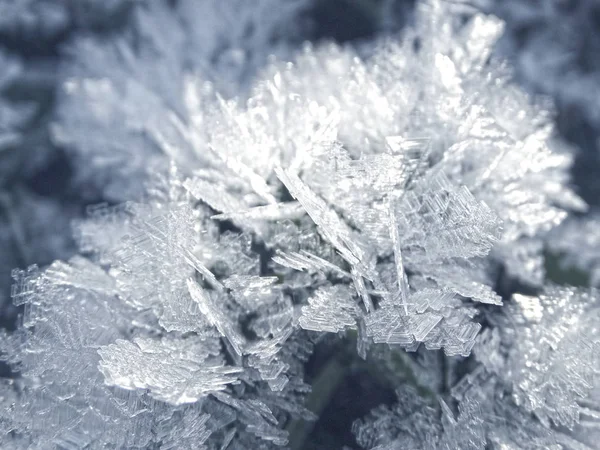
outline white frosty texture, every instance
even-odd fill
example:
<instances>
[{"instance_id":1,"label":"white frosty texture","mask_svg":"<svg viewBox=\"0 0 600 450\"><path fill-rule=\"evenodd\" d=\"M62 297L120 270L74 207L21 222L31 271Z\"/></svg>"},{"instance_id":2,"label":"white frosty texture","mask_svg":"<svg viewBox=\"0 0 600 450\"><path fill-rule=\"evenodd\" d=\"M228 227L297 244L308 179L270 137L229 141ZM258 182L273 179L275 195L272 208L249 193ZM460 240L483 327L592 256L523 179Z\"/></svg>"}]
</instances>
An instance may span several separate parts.
<instances>
[{"instance_id":1,"label":"white frosty texture","mask_svg":"<svg viewBox=\"0 0 600 450\"><path fill-rule=\"evenodd\" d=\"M390 42L368 52L369 56L364 62L350 51L332 46L314 50L310 48L298 57L294 66L277 66L271 71L280 88L314 100L320 105L339 113L338 138L348 149L351 155L379 153L383 139L391 135L429 138L433 159L442 158L439 164L450 178L467 186L476 198L483 200L504 220L503 244L494 251L499 260L505 261L510 273L530 283L539 284L543 277L540 250L532 255L521 255L521 240L537 238L565 218L565 209L581 209L585 206L565 185L571 157L553 137L552 125L544 103L531 104L531 99L510 82L510 74L504 65L493 58L487 63L491 47L503 27L499 21L475 14L458 32L448 5L438 2L420 5L420 25L414 33L408 32L401 44ZM413 40L418 36L420 48L416 56L412 50Z\"/></svg>"},{"instance_id":2,"label":"white frosty texture","mask_svg":"<svg viewBox=\"0 0 600 450\"><path fill-rule=\"evenodd\" d=\"M376 450L398 450L405 449L428 450L450 450L459 449L482 450L535 450L540 449L565 450L593 450L598 442L588 438L594 434L594 422L590 430L580 429L572 433L550 427L540 422L528 412L519 407L506 396L500 387L501 381L483 370L468 375L452 389L453 398L447 403L440 396L435 406L430 395L419 394L414 388L404 386L397 390L398 402L391 407L379 406L366 417L353 423L353 431L361 448ZM453 409L457 402L457 414Z\"/></svg>"},{"instance_id":3,"label":"white frosty texture","mask_svg":"<svg viewBox=\"0 0 600 450\"><path fill-rule=\"evenodd\" d=\"M171 448L219 448L229 442L233 448L257 448L286 445L287 435L280 423L292 417L314 418L300 403L309 389L301 380L303 364L311 350L311 342L295 326L294 306L270 277L259 277L259 255L251 255L249 236L218 234L207 207L193 207L194 199L185 191L174 167L167 176L156 179L147 203L94 210L89 222L79 223L77 237L92 260L76 257L67 263L56 262L44 271L15 272L14 302L25 307L24 324L16 334L3 336L2 355L19 374L19 399L2 413L2 445L25 449L29 443L44 442L54 446L144 448L154 445ZM14 387L7 386L7 397Z\"/></svg>"},{"instance_id":4,"label":"white frosty texture","mask_svg":"<svg viewBox=\"0 0 600 450\"><path fill-rule=\"evenodd\" d=\"M490 372L495 374L512 387L514 401L528 411L532 412L546 425L552 423L573 429L582 412L582 402L589 401L596 404L593 408L600 411L600 403L593 402L590 396L600 380L600 301L596 290L583 291L572 288L547 288L542 295L534 297L515 294L500 316L494 317L496 328L486 330L477 346L476 356Z\"/></svg>"},{"instance_id":5,"label":"white frosty texture","mask_svg":"<svg viewBox=\"0 0 600 450\"><path fill-rule=\"evenodd\" d=\"M319 331L335 332L342 331L355 325L356 317L359 313L360 309L357 303L353 299L353 293L349 287L341 285L324 287L318 290L308 299L309 305L303 308L303 314L299 322L304 329Z\"/></svg>"},{"instance_id":6,"label":"white frosty texture","mask_svg":"<svg viewBox=\"0 0 600 450\"><path fill-rule=\"evenodd\" d=\"M209 417L195 425L198 442L223 443L235 428L233 442L241 448L258 438L266 445L285 445L288 433L278 427L283 417L313 418L298 402L309 389L301 381L302 367L312 347L301 328L323 331L339 331L360 325L363 350L368 346L367 338L415 350L422 341L430 348L444 348L447 354L468 355L480 326L471 320L475 312L429 269L487 253L497 235L497 221L483 205L435 171L412 184L403 181L401 188L413 201L388 209L390 238L355 229L293 172L278 168L276 173L307 214L300 217L297 205L257 206L269 202L268 192L282 192L271 180L265 180L238 161L221 178L223 185L198 182L217 174L201 170L193 178L183 178L173 165L165 175L157 175L149 187L146 202L92 209L89 220L76 224L80 247L92 260L76 257L68 263L57 262L41 273L17 273L13 299L27 308L23 327L16 335L7 336L4 352L11 366L20 371L23 395L6 419L6 442L14 442L9 430L18 430L17 436L25 442L49 439L57 445L64 440L80 439L93 446L101 442L139 448L162 439L146 431L165 415L175 421L196 407ZM398 240L399 218L405 213L417 221L416 210L438 229L444 221L463 223L463 216L475 211L478 223L464 222L466 241L450 232L438 238L447 244L438 247L423 244L423 252L414 253L413 267L431 278L411 288L402 264L402 254L411 247ZM235 190L254 213L231 231L221 232L213 213L228 206L219 202L221 189ZM314 271L314 282L307 280L303 273L269 261L269 254L300 260L303 270ZM125 396L132 410L103 412L105 402L113 402L114 396ZM52 426L40 421L37 429L28 428L27 419L51 408ZM51 407L33 401L40 392L46 392L46 382L57 390ZM70 418L78 423L61 422L65 397L74 403ZM428 185L436 193L426 209L420 200ZM100 424L105 416L122 425L118 432ZM429 252L441 253L436 264L420 261ZM255 245L264 245L265 255L256 251ZM63 376L61 367L70 367L69 376ZM295 224L286 217L291 210ZM222 424L223 409L229 416Z\"/></svg>"},{"instance_id":7,"label":"white frosty texture","mask_svg":"<svg viewBox=\"0 0 600 450\"><path fill-rule=\"evenodd\" d=\"M132 389L149 389L154 397L175 405L196 402L208 393L225 389L226 385L237 380L236 375L242 372L240 368L226 367L223 360L214 357L219 355L219 346L216 337L209 341L205 337L193 339L170 338L158 340L136 338L133 343L121 339L99 351L102 360L99 365L107 384Z\"/></svg>"},{"instance_id":8,"label":"white frosty texture","mask_svg":"<svg viewBox=\"0 0 600 450\"><path fill-rule=\"evenodd\" d=\"M365 359L372 343L385 343L397 350L442 349L448 355L469 356L480 328L477 303L500 305L502 300L491 288L489 253L499 241L498 257L506 263L519 251L522 239L540 240L547 229L564 218L564 207L579 208L583 203L563 185L568 158L550 152L548 117L534 115L526 97L508 85L504 69L488 58L501 24L476 13L464 25L451 3L431 1L420 5L416 29L407 31L402 41L371 48L367 59L335 46L305 50L293 64L274 63L245 101L222 99L204 79L181 71L193 47L179 20L207 20L208 14L177 16L185 12L185 0L176 14L155 2L137 8L135 33L150 33L134 51L126 35L104 46L82 39L54 137L88 156L89 169L104 182L115 176L106 193L115 197L145 193L122 206L93 208L89 219L76 224L76 237L86 258L57 263L38 275L16 273L15 301L26 308L24 328L7 338L4 353L12 368L21 371L22 395L2 421L6 441L51 442L57 446L81 438L73 446L153 447L184 448L195 442L208 448L268 448L287 444L286 425L294 418L315 419L300 403L310 388L302 382L303 368L318 334L356 329L358 354ZM425 402L415 400L417 431L405 432L408 444L475 449L498 427L492 400L488 427L481 424L478 399L462 402L457 416L445 402L439 422ZM532 284L540 280L527 270L542 254L526 255L522 264L511 267ZM284 3L292 9L273 8L275 24L299 4ZM171 434L189 422L193 436ZM224 3L204 2L205 7L228 10ZM126 412L106 410L105 402ZM168 27L174 33L155 33Z\"/></svg>"},{"instance_id":9,"label":"white frosty texture","mask_svg":"<svg viewBox=\"0 0 600 450\"><path fill-rule=\"evenodd\" d=\"M366 449L389 450L409 449L428 450L444 450L459 449L475 450L484 448L486 440L480 408L476 402L468 401L462 402L459 408L459 413L456 417L447 405L441 400L441 414L412 388L408 387L397 389L398 403L390 408L381 406L372 411L366 418L357 420L353 425L353 431L359 444Z\"/></svg>"},{"instance_id":10,"label":"white frosty texture","mask_svg":"<svg viewBox=\"0 0 600 450\"><path fill-rule=\"evenodd\" d=\"M78 157L77 173L84 183L94 182L107 198L125 200L141 194L144 190L134 182L171 159L187 164L194 162L189 153L205 151L182 137L176 122L190 123L185 100L187 79L199 77L215 83L219 94L229 97L244 91L258 68L265 64L270 54L289 54L287 42L294 39L297 16L307 2L303 0L260 0L249 3L241 0L227 2L183 0L171 7L167 1L136 2L129 27L107 40L97 36L80 36L69 45L62 71L64 84L59 100L58 121L53 131L55 142L70 149ZM215 90L207 83L202 89L207 92Z\"/></svg>"},{"instance_id":11,"label":"white frosty texture","mask_svg":"<svg viewBox=\"0 0 600 450\"><path fill-rule=\"evenodd\" d=\"M114 286L103 272L84 259L77 258L69 264L55 263L42 275L34 268L21 274L16 273L15 302L26 305L22 327L17 334L2 337L2 351L23 377L15 381L18 391L14 402L2 411L2 448L40 448L41 444L55 447L96 445L100 442L117 447L144 447L149 443L152 423L148 409L148 401L136 393L112 392L103 384L101 375L96 367L98 359L97 348L121 336L127 320L133 316L125 309L111 311L106 302ZM138 427L136 434L130 432Z\"/></svg>"},{"instance_id":12,"label":"white frosty texture","mask_svg":"<svg viewBox=\"0 0 600 450\"><path fill-rule=\"evenodd\" d=\"M548 103L531 98L512 83L508 67L492 55L492 49L503 28L502 22L450 2L419 2L415 28L406 30L400 41L390 40L362 47L360 52L328 43L314 48L308 45L288 63L283 59L268 66L250 90L237 100L224 100L230 92L216 81L210 69L185 71L180 63L187 51L199 45L198 53L205 54L216 51L211 39L195 42L177 14L163 12L154 4L136 9L137 30L147 29L168 20L170 41L148 31L148 44L133 52L128 35L107 44L81 39L75 45L54 138L82 157L82 179L99 181L108 197L119 199L140 193L140 183L135 182L145 173L165 166L170 158L183 167L204 171L202 180L196 180L195 195L238 224L248 216L247 208L265 204L243 195L242 183L250 186L252 194L274 204L273 172L278 165L300 175L317 194L338 208L346 209L345 216L354 226L379 234L377 245L388 240L386 195L433 165L452 182L467 187L476 200L485 202L503 221L502 237L492 253L493 259L503 263L508 274L532 285L543 283L542 236L564 219L568 210L584 210L585 204L567 187L571 154L554 136ZM246 39L240 48L264 62L264 53L252 49L268 41L269 32L289 22L302 6L298 2L270 8L268 2L261 3L272 26L262 27L263 32ZM252 23L254 15L242 11L235 26L223 19L227 30L245 28L238 23ZM221 6L216 14L188 15L196 18L212 17L218 23L227 15ZM218 196L204 188L207 183L224 185ZM463 290L492 299L478 287L461 286ZM241 179L235 184L221 173L226 168ZM338 139L338 151L320 144ZM466 13L466 24L458 17ZM246 214L237 219L231 213Z\"/></svg>"},{"instance_id":13,"label":"white frosty texture","mask_svg":"<svg viewBox=\"0 0 600 450\"><path fill-rule=\"evenodd\" d=\"M362 191L363 197L354 201L380 202L388 207L390 220L383 216L379 224L386 224L391 236L386 239L365 227L361 232L351 229L333 209L296 175L277 168L277 175L290 192L306 210L321 236L332 245L351 268L356 299L352 302L352 292L335 289L317 291L314 297L309 298L310 306L303 308L300 324L305 328L323 331L337 331L357 325L356 320L365 320L367 334L376 342L401 345L414 350L422 341L430 348L444 348L446 353L468 355L480 326L470 322L476 311L463 305L452 291L452 283L445 283L443 277L438 278L430 266L442 265L446 259L451 264L458 260L487 254L498 234L498 218L484 205L478 203L464 187L454 190L443 174L435 172L422 178L397 201L388 201L378 192ZM352 178L376 176L373 171L385 178L380 168L365 165L358 174L348 173L345 178L334 172L330 175L326 173L320 183L327 179L341 183L327 186L334 193L336 188L348 188L342 182ZM427 288L411 293L404 273L404 257L414 272L431 278L438 289ZM382 278L388 266L377 262L377 247L383 247L378 254L384 256L392 251L395 262L395 278ZM365 283L374 287L382 298L379 309L373 311L372 300ZM363 301L364 311L356 302L359 298ZM311 173L311 178L317 178L318 170ZM294 267L288 261L279 261L290 267ZM489 303L500 303L494 296ZM341 202L335 205L344 212ZM311 269L309 265L295 267ZM356 160L357 166L364 160Z\"/></svg>"}]
</instances>

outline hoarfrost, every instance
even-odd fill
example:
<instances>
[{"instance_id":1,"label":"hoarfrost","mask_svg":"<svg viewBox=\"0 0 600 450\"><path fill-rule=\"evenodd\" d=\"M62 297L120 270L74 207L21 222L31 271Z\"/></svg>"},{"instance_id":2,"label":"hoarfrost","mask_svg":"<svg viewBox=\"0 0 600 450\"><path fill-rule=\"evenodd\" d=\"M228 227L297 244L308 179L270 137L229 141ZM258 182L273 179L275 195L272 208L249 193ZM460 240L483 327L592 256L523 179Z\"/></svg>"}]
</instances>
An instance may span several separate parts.
<instances>
[{"instance_id":1,"label":"hoarfrost","mask_svg":"<svg viewBox=\"0 0 600 450\"><path fill-rule=\"evenodd\" d=\"M486 331L477 347L476 355L490 372L494 373L513 386L513 397L516 403L535 414L543 423L561 425L572 429L579 420L581 409L579 404L591 395L598 379L598 358L600 354L600 334L598 328L599 307L598 294L595 290L583 291L572 288L549 287L540 295L535 297L515 294L511 302L497 319L499 327Z\"/></svg>"},{"instance_id":2,"label":"hoarfrost","mask_svg":"<svg viewBox=\"0 0 600 450\"><path fill-rule=\"evenodd\" d=\"M224 362L218 358L220 348L214 341L199 339L170 337L159 340L137 339L132 343L124 340L119 340L98 350L102 359L98 366L107 384L129 389L149 389L151 397L176 405L196 402L208 393L223 390L226 385L237 381L237 376L243 369L225 366Z\"/></svg>"},{"instance_id":3,"label":"hoarfrost","mask_svg":"<svg viewBox=\"0 0 600 450\"><path fill-rule=\"evenodd\" d=\"M57 447L269 448L289 444L287 426L293 419L316 419L302 404L310 389L301 379L314 342L323 332L357 331L357 351L363 359L381 342L389 352L441 350L436 368L444 366L451 356L468 356L476 343L483 311L486 329L475 353L480 366L455 390L443 374L444 391L425 398L405 385L398 390L399 403L391 408L381 407L353 426L359 443L365 448L565 448L583 449L571 435L552 426L593 427L596 414L597 294L557 288L537 297L514 296L502 313L476 303L503 304L492 287L497 262L532 286L540 285L542 240L571 211L586 207L566 185L570 157L553 138L548 113L538 113L528 97L509 83L507 69L489 53L503 26L498 20L475 13L461 2L426 1L418 5L416 28L405 31L402 41L365 46L363 54L334 45L308 46L289 63L272 61L253 88L234 100L227 95L242 79L217 80L220 74L252 73L274 49L270 41L304 4L293 0L276 9L272 0L264 0L255 8L211 2L146 3L135 6L133 30L104 43L83 37L74 42L53 139L81 156L81 179L103 185L105 198L134 200L119 206L99 206L74 227L82 255L40 270L15 271L14 303L25 306L22 327L0 340L2 356L21 378L0 391L12 406L0 412L3 443L25 449L43 441ZM220 52L221 44L199 22L209 17L232 34L232 52ZM247 41L245 32L265 14L271 23Z\"/></svg>"},{"instance_id":4,"label":"hoarfrost","mask_svg":"<svg viewBox=\"0 0 600 450\"><path fill-rule=\"evenodd\" d=\"M354 328L356 325L356 317L360 311L353 294L352 290L345 286L333 286L318 290L308 299L309 305L302 308L302 315L299 320L300 325L305 329L311 330L333 332L342 331L347 328Z\"/></svg>"},{"instance_id":5,"label":"hoarfrost","mask_svg":"<svg viewBox=\"0 0 600 450\"><path fill-rule=\"evenodd\" d=\"M71 150L77 157L80 182L93 183L109 198L121 201L139 197L144 191L131 180L139 180L174 158L181 165L200 166L194 161L201 149L187 141L180 127L180 117L187 116L185 98L189 78L199 74L218 85L217 92L229 97L240 93L272 53L288 55L286 36L293 42L295 34L294 20L307 2L297 0L287 0L283 2L261 1L249 5L241 1L225 4L214 0L199 3L185 0L172 5L161 2L134 2L129 29L113 35L111 40L83 35L72 42L67 49L67 61L62 70L64 85L60 98L59 119L52 130L55 142ZM214 89L203 84L200 107L210 111L213 107L204 103L216 99ZM168 35L158 31L169 29ZM201 133L194 138L205 139Z\"/></svg>"}]
</instances>

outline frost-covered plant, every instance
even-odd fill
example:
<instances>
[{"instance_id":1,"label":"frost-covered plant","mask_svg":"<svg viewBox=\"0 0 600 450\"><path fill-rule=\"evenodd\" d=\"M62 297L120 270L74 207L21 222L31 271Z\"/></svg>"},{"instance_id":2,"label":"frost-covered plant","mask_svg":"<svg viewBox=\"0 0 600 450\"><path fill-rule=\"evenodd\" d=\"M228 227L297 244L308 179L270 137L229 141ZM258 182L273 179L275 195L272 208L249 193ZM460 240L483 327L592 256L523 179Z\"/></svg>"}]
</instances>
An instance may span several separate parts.
<instances>
[{"instance_id":1,"label":"frost-covered plant","mask_svg":"<svg viewBox=\"0 0 600 450\"><path fill-rule=\"evenodd\" d=\"M308 48L291 63L273 62L245 99L226 100L209 80L212 69L187 71L186 33L170 35L175 43L149 38L130 48L127 35L103 47L92 41L80 41L89 54L75 64L54 136L82 153L97 181L108 183L107 197L132 197L135 201L92 209L89 218L74 225L81 255L41 270L15 271L14 301L25 306L23 326L3 338L3 356L20 376L3 388L7 404L0 421L6 446L33 448L43 442L57 447L262 448L285 445L295 419L315 419L301 404L310 389L303 381L304 365L315 341L325 333L355 331L358 354L364 359L376 344L388 344L395 352L442 349L447 356L469 356L480 330L478 303L487 304L485 318L494 317L503 301L495 291L489 253L530 284L540 284L541 245L546 232L564 219L567 210L585 206L564 184L570 160L553 139L549 117L529 104L528 97L509 83L507 69L489 54L502 25L497 21L442 1L421 3L416 28L405 33L401 42L384 42L362 54L335 46ZM441 414L411 389L400 389L400 406L381 410L354 427L360 444L368 448L521 448L548 445L556 437L547 418L573 427L577 415L565 414L588 385L575 379L547 389L536 371L526 371L536 342L518 342L513 356L494 346L493 362L503 357L516 368L508 375L500 367L489 385L460 396L457 415L450 401L441 402ZM136 33L165 20L184 20L154 3L138 10ZM563 359L549 352L539 363L577 378L581 353L562 371ZM521 330L508 320L501 330L484 332L505 341ZM539 328L542 337L561 325L559 309ZM565 292L547 302L578 318L582 311L568 309ZM524 431L514 434L518 417L526 418L529 410L541 418L522 420ZM524 379L534 384L531 392L517 392ZM499 391L514 386L512 401ZM537 339L533 326L521 339Z\"/></svg>"},{"instance_id":2,"label":"frost-covered plant","mask_svg":"<svg viewBox=\"0 0 600 450\"><path fill-rule=\"evenodd\" d=\"M598 291L571 288L549 287L539 296L515 295L499 314L490 314L491 326L483 332L474 350L476 358L480 363L445 395L419 391L405 385L398 388L398 403L391 407L380 406L363 419L356 421L353 427L358 443L365 449L484 449L533 449L544 448L581 450L594 448L598 438L598 423L600 403L598 395L600 344L599 316L600 312ZM458 414L452 410L456 403ZM437 397L439 406L432 402Z\"/></svg>"},{"instance_id":3,"label":"frost-covered plant","mask_svg":"<svg viewBox=\"0 0 600 450\"><path fill-rule=\"evenodd\" d=\"M595 421L590 422L591 427L573 432L546 427L527 412L517 406L503 390L501 381L482 371L483 376L461 383L453 393L459 400L456 410L440 398L437 406L430 397L420 395L413 389L404 387L397 390L398 402L391 407L379 406L366 417L355 422L352 427L358 443L364 449L391 450L411 449L420 450L450 450L457 449L480 450L487 449L534 450L541 449L564 450L590 450L594 448ZM456 404L456 398L452 398L450 404Z\"/></svg>"},{"instance_id":4,"label":"frost-covered plant","mask_svg":"<svg viewBox=\"0 0 600 450\"><path fill-rule=\"evenodd\" d=\"M165 154L161 142L175 138L168 126L173 120L189 121L185 103L185 86L189 79L198 77L216 83L222 96L228 97L244 91L255 73L272 54L288 55L297 32L300 13L307 4L306 0L206 1L180 0L173 6L164 1L138 3L132 14L131 25L109 39L102 36L80 36L67 47L62 71L65 81L57 112L58 118L54 131L54 142L69 149L75 157L78 177L81 185L94 183L108 199L120 201L139 196L142 190L137 182L149 169L161 169L172 155Z\"/></svg>"},{"instance_id":5,"label":"frost-covered plant","mask_svg":"<svg viewBox=\"0 0 600 450\"><path fill-rule=\"evenodd\" d=\"M293 63L277 63L270 67L243 105L233 101L215 100L215 87L202 79L165 74L180 69L180 65L163 61L155 71L157 60L131 56L119 64L104 58L112 54L94 44L87 49L87 74L68 82L62 121L57 124L57 135L63 143L70 142L88 163L88 170L107 184L106 195L120 197L140 188L132 181L150 168L163 167L170 158L189 168L206 166L213 151L238 158L264 177L269 175L276 164L288 164L296 170L307 168L313 158L307 150L321 132L328 135L317 139L339 139L351 159L382 152L388 137L423 138L431 159L451 180L466 185L477 199L484 200L504 221L503 243L495 248L494 256L505 264L510 274L536 285L543 280L542 235L565 218L567 209L583 209L583 204L564 186L571 157L554 138L549 115L538 112L545 104L530 105L531 98L510 83L508 69L489 55L491 48L502 29L501 22L478 14L462 27L456 15L445 15L447 6L437 4L421 14L419 29L407 32L400 43L388 42L370 49L365 60L351 49L331 45L302 52ZM149 77L145 87L138 72L142 66ZM372 219L358 209L353 216ZM121 44L121 53L125 57L128 47Z\"/></svg>"},{"instance_id":6,"label":"frost-covered plant","mask_svg":"<svg viewBox=\"0 0 600 450\"><path fill-rule=\"evenodd\" d=\"M286 444L286 432L275 425L285 425L290 417L312 418L298 402L309 388L300 381L304 362L311 350L310 340L294 327L294 306L282 286L272 287L273 279L259 276L259 255L251 254L248 236L216 236L217 227L209 221L206 207L194 208L175 173L155 185L153 198L146 203L115 210L94 210L90 221L79 225L81 247L98 249L96 263L78 256L66 263L56 262L41 273L34 268L17 273L13 299L26 307L21 330L4 338L3 349L10 363L21 375L14 382L18 397L3 414L4 445L31 446L44 442L55 446L144 448L155 444L163 448L218 448L234 440L233 449ZM232 273L244 273L243 277L229 276L222 284L206 265ZM102 233L91 233L100 224Z\"/></svg>"}]
</instances>

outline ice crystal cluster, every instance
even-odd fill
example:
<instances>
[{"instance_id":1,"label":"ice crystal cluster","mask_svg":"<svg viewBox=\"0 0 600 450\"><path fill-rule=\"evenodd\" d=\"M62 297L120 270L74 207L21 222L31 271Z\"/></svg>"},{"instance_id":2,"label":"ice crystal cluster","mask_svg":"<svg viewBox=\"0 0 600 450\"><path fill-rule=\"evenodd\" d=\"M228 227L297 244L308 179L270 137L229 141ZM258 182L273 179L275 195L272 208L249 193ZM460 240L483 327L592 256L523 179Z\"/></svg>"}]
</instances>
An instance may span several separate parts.
<instances>
[{"instance_id":1,"label":"ice crystal cluster","mask_svg":"<svg viewBox=\"0 0 600 450\"><path fill-rule=\"evenodd\" d=\"M189 144L178 134L176 120L189 120L185 96L186 85L197 79L215 82L222 96L229 97L242 91L257 70L274 54L287 55L296 36L296 22L306 2L302 0L263 0L248 2L241 0L230 2L181 0L173 7L166 2L143 2L133 12L130 26L108 39L97 35L84 36L70 43L66 50L67 56L61 67L65 79L53 134L56 144L71 150L78 168L77 173L82 186L93 184L102 188L105 198L121 201L141 195L140 177L151 168L160 170L170 158L175 159L177 155L165 153L165 144L175 145L179 152L185 153ZM167 29L170 33L156 33Z\"/></svg>"},{"instance_id":2,"label":"ice crystal cluster","mask_svg":"<svg viewBox=\"0 0 600 450\"><path fill-rule=\"evenodd\" d=\"M438 390L401 383L396 405L379 407L352 425L357 443L367 449L590 449L598 428L597 354L600 336L597 292L543 286L543 246L548 233L571 212L586 206L567 186L570 155L555 138L546 103L535 102L510 82L510 70L491 53L503 23L455 2L429 1L418 4L415 25L396 40L390 39L356 50L331 44L306 47L288 63L285 51L259 71L267 56L263 51L299 4L264 1L236 16L226 16L221 2L182 2L175 13L156 3L138 6L134 31L106 42L84 38L74 44L54 136L87 165L85 178L106 187L106 197L127 202L90 208L88 217L73 224L80 255L42 269L14 270L13 302L24 307L21 327L2 336L0 353L17 375L2 385L1 441L4 448L177 448L238 449L298 446L290 437L298 421L318 419L304 404L312 389L303 379L312 350L330 335L355 336L357 355L376 361L383 345L411 366L415 352L437 352L449 368L465 362L460 381ZM218 64L233 62L232 75L260 71L250 88L235 97L215 76ZM503 303L495 282L501 271L541 292L538 296L517 294ZM206 35L192 20L222 20L234 44ZM247 29L252 14L265 14L274 25L265 32ZM166 25L174 31L168 36L149 34L150 28ZM234 60L207 64L217 54Z\"/></svg>"}]
</instances>

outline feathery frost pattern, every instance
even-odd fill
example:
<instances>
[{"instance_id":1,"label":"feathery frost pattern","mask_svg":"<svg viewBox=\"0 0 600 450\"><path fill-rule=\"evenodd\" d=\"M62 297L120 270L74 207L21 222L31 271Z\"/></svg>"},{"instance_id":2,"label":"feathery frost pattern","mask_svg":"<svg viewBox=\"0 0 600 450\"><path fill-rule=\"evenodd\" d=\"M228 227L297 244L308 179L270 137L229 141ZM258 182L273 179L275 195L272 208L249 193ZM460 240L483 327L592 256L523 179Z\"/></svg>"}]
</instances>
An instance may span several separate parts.
<instances>
[{"instance_id":1,"label":"feathery frost pattern","mask_svg":"<svg viewBox=\"0 0 600 450\"><path fill-rule=\"evenodd\" d=\"M537 298L516 294L502 316L497 317L499 327L485 331L475 355L491 373L495 373L513 386L513 397L516 403L535 414L541 421L547 424L551 421L555 424L573 428L584 410L579 402L587 400L597 384L600 373L599 359L600 355L599 300L597 291L580 291L570 288L550 288Z\"/></svg>"},{"instance_id":2,"label":"feathery frost pattern","mask_svg":"<svg viewBox=\"0 0 600 450\"><path fill-rule=\"evenodd\" d=\"M22 323L16 332L2 334L1 355L20 376L1 387L7 407L0 411L0 444L13 448L113 448L264 449L291 445L296 421L318 418L304 404L312 389L304 380L305 363L328 333L356 337L358 355L363 359L381 354L382 346L414 369L422 352L441 351L424 359L425 369L452 365L476 351L461 382L446 376L439 391L402 385L397 389L398 405L377 408L352 426L358 443L367 449L587 448L598 428L597 356L599 311L596 291L550 288L536 298L515 294L505 306L495 289L495 276L501 268L534 289L543 283L543 244L547 234L571 212L586 206L566 185L570 154L555 140L548 112L511 84L508 68L491 54L503 24L458 2L429 1L418 4L416 25L396 41L388 40L357 50L330 44L305 48L293 57L287 42L277 41L278 31L300 11L302 2L264 0L254 7L235 1L240 13L217 1L197 3L183 0L173 10L155 1L137 5L133 12L134 29L107 42L83 37L73 43L53 139L80 157L82 179L105 185L104 198L127 201L116 206L99 205L73 226L81 254L43 269L15 271L14 303L25 306ZM237 97L232 97L230 79L219 82L219 75L228 72L234 77L257 75ZM220 52L220 37L230 31L232 52ZM199 21L215 17L215 37ZM252 31L263 13L270 25ZM167 28L170 34L152 34L151 30ZM136 35L149 35L137 45Z\"/></svg>"}]
</instances>

